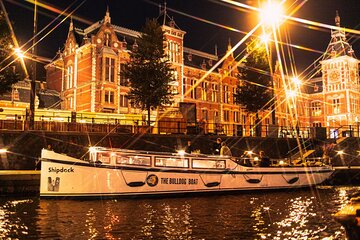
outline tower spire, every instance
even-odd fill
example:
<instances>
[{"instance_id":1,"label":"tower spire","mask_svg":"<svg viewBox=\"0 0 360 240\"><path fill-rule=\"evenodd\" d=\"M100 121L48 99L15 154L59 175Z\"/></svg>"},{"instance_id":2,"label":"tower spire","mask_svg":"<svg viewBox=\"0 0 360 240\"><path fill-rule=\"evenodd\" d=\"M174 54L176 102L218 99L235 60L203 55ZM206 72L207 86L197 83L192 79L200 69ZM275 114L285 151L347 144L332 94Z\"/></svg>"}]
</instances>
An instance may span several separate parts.
<instances>
[{"instance_id":1,"label":"tower spire","mask_svg":"<svg viewBox=\"0 0 360 240\"><path fill-rule=\"evenodd\" d=\"M229 38L228 41L228 47L227 52L230 52L232 48L231 43L231 38ZM231 53L231 56L233 56L233 53Z\"/></svg>"},{"instance_id":2,"label":"tower spire","mask_svg":"<svg viewBox=\"0 0 360 240\"><path fill-rule=\"evenodd\" d=\"M73 21L72 17L70 17L70 21L69 32L73 31Z\"/></svg>"},{"instance_id":3,"label":"tower spire","mask_svg":"<svg viewBox=\"0 0 360 240\"><path fill-rule=\"evenodd\" d=\"M340 27L340 17L338 11L339 10L336 10L335 23L337 27Z\"/></svg>"},{"instance_id":4,"label":"tower spire","mask_svg":"<svg viewBox=\"0 0 360 240\"><path fill-rule=\"evenodd\" d=\"M166 23L167 11L167 3L168 2L164 1L164 12L163 25L167 24Z\"/></svg>"},{"instance_id":5,"label":"tower spire","mask_svg":"<svg viewBox=\"0 0 360 240\"><path fill-rule=\"evenodd\" d=\"M107 8L104 20L105 23L110 23L111 21L110 12L109 11L109 7L107 4Z\"/></svg>"}]
</instances>

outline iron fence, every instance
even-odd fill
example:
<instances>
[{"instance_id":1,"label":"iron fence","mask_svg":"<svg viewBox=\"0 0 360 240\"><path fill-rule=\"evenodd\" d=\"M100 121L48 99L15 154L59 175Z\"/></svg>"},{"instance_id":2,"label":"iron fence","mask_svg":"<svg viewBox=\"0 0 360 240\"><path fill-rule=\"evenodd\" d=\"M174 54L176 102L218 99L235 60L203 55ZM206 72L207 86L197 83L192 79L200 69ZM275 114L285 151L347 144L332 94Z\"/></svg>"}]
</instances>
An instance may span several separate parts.
<instances>
[{"instance_id":1,"label":"iron fence","mask_svg":"<svg viewBox=\"0 0 360 240\"><path fill-rule=\"evenodd\" d=\"M287 126L260 125L226 124L222 124L213 122L187 123L181 120L163 120L151 123L149 128L146 121L126 121L115 119L110 122L97 122L95 118L92 122L78 122L70 121L66 122L50 121L35 121L34 130L54 132L87 132L108 133L110 132L142 134L140 133L166 134L194 134L217 135L245 137L267 137L290 138L318 138L323 139L330 138L353 137L360 137L360 130L358 125L354 126L352 125L337 127L300 127L294 128ZM0 130L8 130L23 131L29 129L29 122L25 119L12 119L0 120Z\"/></svg>"}]
</instances>

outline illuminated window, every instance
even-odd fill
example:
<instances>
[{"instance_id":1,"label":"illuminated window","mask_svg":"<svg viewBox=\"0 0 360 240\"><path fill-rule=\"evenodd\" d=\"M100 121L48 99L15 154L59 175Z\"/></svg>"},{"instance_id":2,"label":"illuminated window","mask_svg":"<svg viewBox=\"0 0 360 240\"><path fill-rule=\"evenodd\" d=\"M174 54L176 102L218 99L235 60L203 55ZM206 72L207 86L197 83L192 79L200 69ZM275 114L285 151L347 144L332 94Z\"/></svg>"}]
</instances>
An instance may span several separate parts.
<instances>
[{"instance_id":1,"label":"illuminated window","mask_svg":"<svg viewBox=\"0 0 360 240\"><path fill-rule=\"evenodd\" d=\"M186 78L183 78L182 88L183 94L184 96L186 92Z\"/></svg>"},{"instance_id":2,"label":"illuminated window","mask_svg":"<svg viewBox=\"0 0 360 240\"><path fill-rule=\"evenodd\" d=\"M339 98L335 98L334 100L333 98L333 113L336 114L340 113L340 100Z\"/></svg>"},{"instance_id":3,"label":"illuminated window","mask_svg":"<svg viewBox=\"0 0 360 240\"><path fill-rule=\"evenodd\" d=\"M65 87L66 85L66 89L68 89L72 88L73 84L73 66L71 65L67 67L66 82Z\"/></svg>"},{"instance_id":4,"label":"illuminated window","mask_svg":"<svg viewBox=\"0 0 360 240\"><path fill-rule=\"evenodd\" d=\"M214 122L217 123L219 122L219 115L218 111L214 111Z\"/></svg>"},{"instance_id":5,"label":"illuminated window","mask_svg":"<svg viewBox=\"0 0 360 240\"><path fill-rule=\"evenodd\" d=\"M186 158L182 158L164 157L156 157L155 160L155 166L164 167L175 167L188 168L189 166L188 159Z\"/></svg>"},{"instance_id":6,"label":"illuminated window","mask_svg":"<svg viewBox=\"0 0 360 240\"><path fill-rule=\"evenodd\" d=\"M235 123L239 123L240 121L240 112L238 111L234 111L234 121Z\"/></svg>"},{"instance_id":7,"label":"illuminated window","mask_svg":"<svg viewBox=\"0 0 360 240\"><path fill-rule=\"evenodd\" d=\"M224 121L228 122L230 119L230 111L229 110L225 110L223 111Z\"/></svg>"},{"instance_id":8,"label":"illuminated window","mask_svg":"<svg viewBox=\"0 0 360 240\"><path fill-rule=\"evenodd\" d=\"M321 116L322 113L321 104L320 102L312 102L311 104L311 108L312 116Z\"/></svg>"},{"instance_id":9,"label":"illuminated window","mask_svg":"<svg viewBox=\"0 0 360 240\"><path fill-rule=\"evenodd\" d=\"M108 153L98 153L97 158L97 160L102 162L103 163L109 164L110 162L110 154Z\"/></svg>"},{"instance_id":10,"label":"illuminated window","mask_svg":"<svg viewBox=\"0 0 360 240\"><path fill-rule=\"evenodd\" d=\"M201 87L202 85L201 92L201 100L206 101L207 101L207 97L208 83L206 82L202 82Z\"/></svg>"},{"instance_id":11,"label":"illuminated window","mask_svg":"<svg viewBox=\"0 0 360 240\"><path fill-rule=\"evenodd\" d=\"M171 93L175 95L179 94L178 87L179 86L178 79L178 72L176 71L172 71L173 78L174 80L170 82L169 83Z\"/></svg>"},{"instance_id":12,"label":"illuminated window","mask_svg":"<svg viewBox=\"0 0 360 240\"><path fill-rule=\"evenodd\" d=\"M116 163L122 165L137 165L146 166L150 166L151 162L151 161L150 157L142 156L137 156L125 155L127 156L121 155L116 155Z\"/></svg>"},{"instance_id":13,"label":"illuminated window","mask_svg":"<svg viewBox=\"0 0 360 240\"><path fill-rule=\"evenodd\" d=\"M236 91L236 87L233 87L232 96L232 102L234 105L235 101Z\"/></svg>"},{"instance_id":14,"label":"illuminated window","mask_svg":"<svg viewBox=\"0 0 360 240\"><path fill-rule=\"evenodd\" d=\"M196 86L196 80L191 79L193 80L190 81L190 88L191 86L190 93L190 98L195 99L196 99L196 89L195 84Z\"/></svg>"},{"instance_id":15,"label":"illuminated window","mask_svg":"<svg viewBox=\"0 0 360 240\"><path fill-rule=\"evenodd\" d=\"M14 90L13 88L12 95L12 100L17 101L19 100L19 91L15 88Z\"/></svg>"},{"instance_id":16,"label":"illuminated window","mask_svg":"<svg viewBox=\"0 0 360 240\"><path fill-rule=\"evenodd\" d=\"M119 98L120 103L119 101L120 108L121 107L128 107L128 99L126 95L120 95Z\"/></svg>"},{"instance_id":17,"label":"illuminated window","mask_svg":"<svg viewBox=\"0 0 360 240\"><path fill-rule=\"evenodd\" d=\"M203 168L220 169L224 169L226 165L224 160L216 160L198 159L193 159L192 164L192 168Z\"/></svg>"},{"instance_id":18,"label":"illuminated window","mask_svg":"<svg viewBox=\"0 0 360 240\"><path fill-rule=\"evenodd\" d=\"M114 102L114 92L110 91L105 91L105 103L113 104Z\"/></svg>"},{"instance_id":19,"label":"illuminated window","mask_svg":"<svg viewBox=\"0 0 360 240\"><path fill-rule=\"evenodd\" d=\"M358 109L358 99L356 98L351 98L351 107L352 113L356 113Z\"/></svg>"},{"instance_id":20,"label":"illuminated window","mask_svg":"<svg viewBox=\"0 0 360 240\"><path fill-rule=\"evenodd\" d=\"M177 43L173 41L168 41L167 46L168 57L169 61L174 62L180 63L179 62L181 61L180 54L180 45Z\"/></svg>"},{"instance_id":21,"label":"illuminated window","mask_svg":"<svg viewBox=\"0 0 360 240\"><path fill-rule=\"evenodd\" d=\"M115 59L106 57L105 60L105 81L111 82L115 82Z\"/></svg>"},{"instance_id":22,"label":"illuminated window","mask_svg":"<svg viewBox=\"0 0 360 240\"><path fill-rule=\"evenodd\" d=\"M230 96L229 87L230 86L225 85L223 87L223 92L224 90L223 95L223 102L225 103L229 103Z\"/></svg>"},{"instance_id":23,"label":"illuminated window","mask_svg":"<svg viewBox=\"0 0 360 240\"><path fill-rule=\"evenodd\" d=\"M210 99L214 102L218 102L218 85L216 84L212 84L212 99Z\"/></svg>"},{"instance_id":24,"label":"illuminated window","mask_svg":"<svg viewBox=\"0 0 360 240\"><path fill-rule=\"evenodd\" d=\"M202 119L207 120L208 120L208 111L205 109L203 109L202 112Z\"/></svg>"}]
</instances>

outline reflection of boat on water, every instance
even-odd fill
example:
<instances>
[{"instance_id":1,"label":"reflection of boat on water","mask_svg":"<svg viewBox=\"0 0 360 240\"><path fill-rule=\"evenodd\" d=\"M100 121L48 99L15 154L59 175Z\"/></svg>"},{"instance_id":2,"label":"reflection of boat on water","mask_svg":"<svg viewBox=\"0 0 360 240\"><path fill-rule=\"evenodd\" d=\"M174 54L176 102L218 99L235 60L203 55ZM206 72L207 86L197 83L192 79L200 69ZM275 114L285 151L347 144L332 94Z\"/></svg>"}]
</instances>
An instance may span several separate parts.
<instances>
[{"instance_id":1,"label":"reflection of boat on water","mask_svg":"<svg viewBox=\"0 0 360 240\"><path fill-rule=\"evenodd\" d=\"M347 237L347 239L352 240L356 240L360 239L360 192L359 192L357 197L351 198L350 202L351 203L347 205L334 215L335 219L343 225L346 231Z\"/></svg>"},{"instance_id":2,"label":"reflection of boat on water","mask_svg":"<svg viewBox=\"0 0 360 240\"><path fill-rule=\"evenodd\" d=\"M89 160L82 160L43 149L41 159L41 173L40 196L45 197L74 197L107 196L111 197L120 196L152 195L161 194L192 193L249 190L299 188L319 184L328 178L334 172L330 166L290 166L250 167L242 165L240 159L228 156L220 156L195 154L150 152L96 147L89 150Z\"/></svg>"}]
</instances>

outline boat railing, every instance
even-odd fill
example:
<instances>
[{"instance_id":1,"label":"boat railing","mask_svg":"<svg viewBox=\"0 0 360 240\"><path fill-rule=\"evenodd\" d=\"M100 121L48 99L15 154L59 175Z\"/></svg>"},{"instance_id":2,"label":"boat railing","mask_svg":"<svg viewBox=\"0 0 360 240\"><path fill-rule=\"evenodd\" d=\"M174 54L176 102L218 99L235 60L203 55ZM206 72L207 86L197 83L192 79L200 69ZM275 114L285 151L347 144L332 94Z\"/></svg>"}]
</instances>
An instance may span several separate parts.
<instances>
[{"instance_id":1,"label":"boat railing","mask_svg":"<svg viewBox=\"0 0 360 240\"><path fill-rule=\"evenodd\" d=\"M331 165L331 159L327 159L320 157L307 157L307 158L300 159L302 158L296 159L287 158L275 159L271 158L270 161L270 166L268 167L289 167L310 166L318 166ZM240 157L235 159L235 162L243 166L252 167L259 167L260 165L261 159L257 157Z\"/></svg>"}]
</instances>

